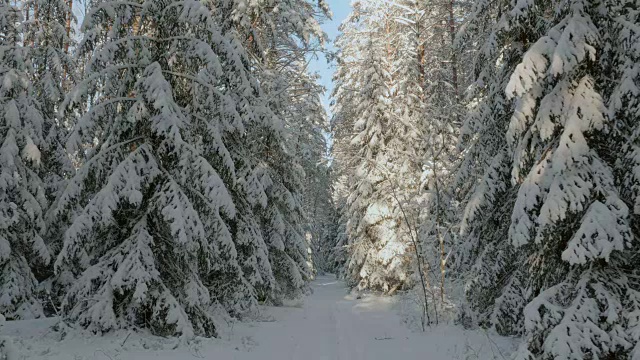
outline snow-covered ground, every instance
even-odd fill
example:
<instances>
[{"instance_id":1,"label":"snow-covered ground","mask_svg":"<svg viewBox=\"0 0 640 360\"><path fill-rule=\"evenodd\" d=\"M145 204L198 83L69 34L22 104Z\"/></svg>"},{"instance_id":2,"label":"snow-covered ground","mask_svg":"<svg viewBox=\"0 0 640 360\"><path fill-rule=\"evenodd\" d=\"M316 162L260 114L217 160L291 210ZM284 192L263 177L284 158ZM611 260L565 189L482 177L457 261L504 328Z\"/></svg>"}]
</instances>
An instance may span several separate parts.
<instances>
[{"instance_id":1,"label":"snow-covered ground","mask_svg":"<svg viewBox=\"0 0 640 360\"><path fill-rule=\"evenodd\" d=\"M187 360L191 359L242 360L374 360L378 359L409 360L478 360L507 359L513 344L509 339L501 338L478 331L467 331L455 326L441 326L429 329L426 333L412 332L403 324L394 307L395 298L366 295L359 300L349 294L343 283L331 277L320 277L313 284L314 292L300 307L264 308L260 321L231 324L223 333L220 339L204 339L185 345L174 339L164 339L136 333L120 332L101 337L92 336L76 331L67 331L65 336L51 327L57 323L55 319L15 322L8 322L0 332L5 336L9 336L20 355L18 359L40 360Z\"/></svg>"}]
</instances>

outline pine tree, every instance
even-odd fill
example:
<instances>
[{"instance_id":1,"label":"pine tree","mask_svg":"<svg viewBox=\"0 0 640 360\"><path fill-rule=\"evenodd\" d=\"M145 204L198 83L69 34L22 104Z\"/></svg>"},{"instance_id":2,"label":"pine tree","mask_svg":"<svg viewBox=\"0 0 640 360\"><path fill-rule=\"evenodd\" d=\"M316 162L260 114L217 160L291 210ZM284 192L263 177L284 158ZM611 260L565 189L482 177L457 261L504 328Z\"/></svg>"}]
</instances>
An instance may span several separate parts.
<instances>
[{"instance_id":1,"label":"pine tree","mask_svg":"<svg viewBox=\"0 0 640 360\"><path fill-rule=\"evenodd\" d=\"M92 54L84 79L65 101L64 108L71 111L89 101L91 105L75 126L67 146L70 152L86 154L84 163L59 200L55 214L61 216L79 206L81 210L66 233L62 250L56 262L57 271L71 270L79 278L67 292L63 305L65 318L97 332L133 326L147 327L155 334L178 334L187 339L195 335L216 335L215 324L207 309L212 301L234 309L240 291L240 301L251 301L250 291L243 287L244 281L227 221L237 213L225 181L232 181L235 168L224 142L225 136L242 131L243 125L238 111L242 98L251 95L251 82L237 45L223 35L208 9L198 1L147 1L137 4L109 0L94 4L84 22L80 56Z\"/></svg>"},{"instance_id":2,"label":"pine tree","mask_svg":"<svg viewBox=\"0 0 640 360\"><path fill-rule=\"evenodd\" d=\"M0 88L1 98L0 104L2 117L0 129L0 312L10 319L28 319L42 316L43 309L36 295L37 281L30 267L40 264L47 265L50 260L50 253L41 236L45 230L44 213L47 207L45 185L39 175L39 168L42 163L42 154L40 149L46 147L45 123L41 110L41 104L35 99L31 82L32 66L28 51L23 45L21 35L23 20L21 11L7 1L3 1L0 5L0 34L0 72L2 79Z\"/></svg>"}]
</instances>

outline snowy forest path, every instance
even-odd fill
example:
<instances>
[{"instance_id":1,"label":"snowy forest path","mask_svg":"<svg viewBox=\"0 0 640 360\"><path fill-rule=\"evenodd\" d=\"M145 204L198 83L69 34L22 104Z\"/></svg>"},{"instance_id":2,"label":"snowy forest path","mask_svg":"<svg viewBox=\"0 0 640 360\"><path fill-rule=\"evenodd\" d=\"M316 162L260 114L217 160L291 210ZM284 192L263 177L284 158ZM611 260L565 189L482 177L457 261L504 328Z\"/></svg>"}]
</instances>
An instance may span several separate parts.
<instances>
[{"instance_id":1,"label":"snowy forest path","mask_svg":"<svg viewBox=\"0 0 640 360\"><path fill-rule=\"evenodd\" d=\"M360 300L351 295L345 283L330 276L321 276L312 283L313 293L297 306L281 307L265 307L259 321L236 322L224 329L220 339L202 339L190 344L181 344L178 339L152 337L147 334L124 330L97 336L77 331L61 334L51 328L59 321L55 318L10 322L0 329L0 336L9 336L21 356L17 359L42 360L273 360L456 360L468 358L487 360L503 360L506 350L496 350L496 342L504 349L513 348L510 339L489 338L485 333L464 330L455 326L442 326L431 329L427 333L413 332L403 323L395 305L397 298L364 294Z\"/></svg>"},{"instance_id":2,"label":"snowy forest path","mask_svg":"<svg viewBox=\"0 0 640 360\"><path fill-rule=\"evenodd\" d=\"M418 355L413 334L400 321L399 317L392 308L392 298L373 296L366 296L359 300L349 294L346 284L330 276L320 276L312 283L313 294L307 297L301 308L274 308L273 313L277 321L260 328L253 337L257 347L252 349L256 359L329 360L424 359L424 350Z\"/></svg>"}]
</instances>

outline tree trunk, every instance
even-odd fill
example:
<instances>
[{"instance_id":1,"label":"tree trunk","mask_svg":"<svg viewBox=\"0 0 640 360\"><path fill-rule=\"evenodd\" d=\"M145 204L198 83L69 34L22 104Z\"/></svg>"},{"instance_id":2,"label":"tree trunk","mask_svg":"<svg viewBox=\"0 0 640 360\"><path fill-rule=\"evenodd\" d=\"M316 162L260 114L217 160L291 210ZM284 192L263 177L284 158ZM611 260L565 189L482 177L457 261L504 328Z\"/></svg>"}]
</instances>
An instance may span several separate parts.
<instances>
[{"instance_id":1,"label":"tree trunk","mask_svg":"<svg viewBox=\"0 0 640 360\"><path fill-rule=\"evenodd\" d=\"M68 54L70 42L70 36L71 26L73 14L73 0L67 0L68 10L65 29L67 38L64 45L64 50L65 54Z\"/></svg>"},{"instance_id":2,"label":"tree trunk","mask_svg":"<svg viewBox=\"0 0 640 360\"><path fill-rule=\"evenodd\" d=\"M451 58L450 58L452 69L452 84L455 90L456 100L459 96L459 87L457 61L456 52L454 46L455 39L456 33L455 16L454 11L454 0L449 0L448 4L449 16L449 33L451 41Z\"/></svg>"}]
</instances>

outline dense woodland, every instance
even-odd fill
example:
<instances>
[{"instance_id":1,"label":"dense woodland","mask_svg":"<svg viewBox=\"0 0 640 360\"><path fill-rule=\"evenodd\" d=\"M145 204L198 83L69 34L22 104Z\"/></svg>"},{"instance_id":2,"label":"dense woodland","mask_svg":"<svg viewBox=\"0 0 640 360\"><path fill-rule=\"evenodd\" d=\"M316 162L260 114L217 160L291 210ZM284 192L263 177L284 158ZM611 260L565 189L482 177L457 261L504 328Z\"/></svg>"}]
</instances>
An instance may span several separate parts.
<instances>
[{"instance_id":1,"label":"dense woodland","mask_svg":"<svg viewBox=\"0 0 640 360\"><path fill-rule=\"evenodd\" d=\"M355 1L353 12L341 28L332 124L336 205L341 215L335 265L353 286L393 293L402 288L417 288L424 293L423 302L426 323L437 322L450 291L463 286L465 298L458 300L458 320L468 326L491 327L501 334L523 337L516 359L640 359L640 243L640 102L640 2L636 0L487 0L381 1Z\"/></svg>"},{"instance_id":2,"label":"dense woodland","mask_svg":"<svg viewBox=\"0 0 640 360\"><path fill-rule=\"evenodd\" d=\"M322 131L327 119L318 97L322 90L305 70L306 56L326 40L317 21L330 13L322 2L315 6L302 0L255 5L240 1L157 0L143 1L87 1L80 24L76 27L70 0L37 0L14 3L3 0L0 10L0 58L2 119L0 158L0 312L8 319L26 319L60 314L66 321L99 333L126 327L146 328L156 335L216 336L215 312L222 310L239 317L265 300L275 304L304 294L314 271L306 233L319 227L308 219L317 198L327 198L326 166L322 166L326 146Z\"/></svg>"},{"instance_id":3,"label":"dense woodland","mask_svg":"<svg viewBox=\"0 0 640 360\"><path fill-rule=\"evenodd\" d=\"M469 328L486 328L523 339L514 359L640 359L640 0L356 0L331 53L320 24L333 15L324 0L0 0L0 321L59 316L67 325L102 334L121 329L140 329L160 336L216 337L220 313L242 320L264 304L279 305L304 296L317 272L335 273L356 290L417 295L423 329L450 320ZM330 119L320 99L325 90L308 67L310 57L325 55L336 60ZM8 343L0 339L0 360Z\"/></svg>"}]
</instances>

